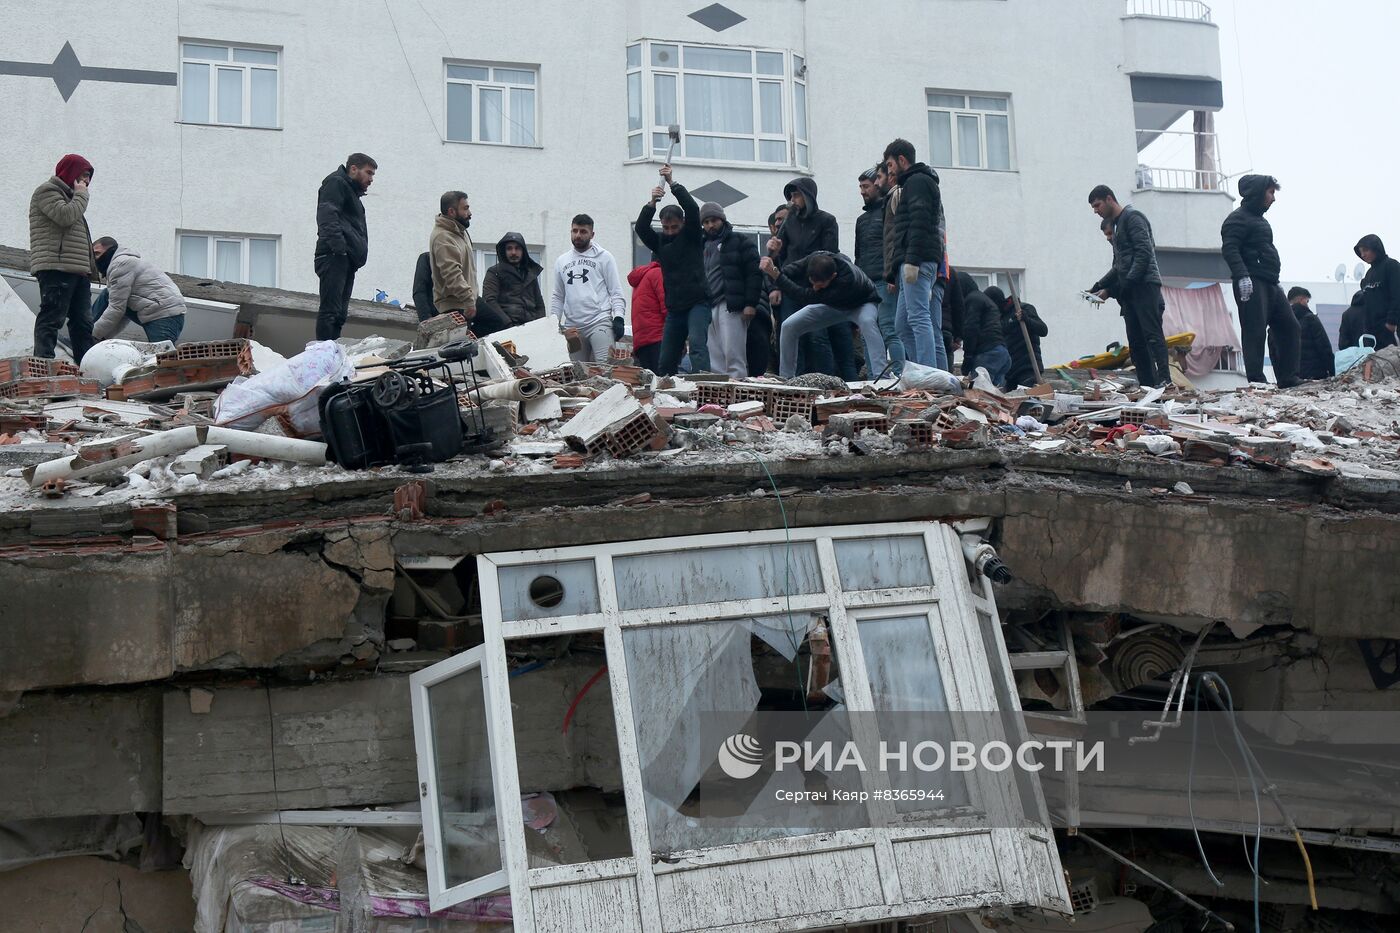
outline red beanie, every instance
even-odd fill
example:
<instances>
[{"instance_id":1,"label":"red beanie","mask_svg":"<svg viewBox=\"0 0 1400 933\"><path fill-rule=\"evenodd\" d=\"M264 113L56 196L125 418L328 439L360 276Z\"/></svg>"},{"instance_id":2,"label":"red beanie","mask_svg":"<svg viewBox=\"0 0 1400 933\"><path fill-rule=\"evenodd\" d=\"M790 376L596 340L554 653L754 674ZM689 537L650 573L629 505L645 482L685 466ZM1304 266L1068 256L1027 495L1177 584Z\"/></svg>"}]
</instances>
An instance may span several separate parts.
<instances>
[{"instance_id":1,"label":"red beanie","mask_svg":"<svg viewBox=\"0 0 1400 933\"><path fill-rule=\"evenodd\" d=\"M66 154L59 161L55 169L55 175L66 184L72 187L83 174L94 172L93 165L85 158L76 154Z\"/></svg>"}]
</instances>

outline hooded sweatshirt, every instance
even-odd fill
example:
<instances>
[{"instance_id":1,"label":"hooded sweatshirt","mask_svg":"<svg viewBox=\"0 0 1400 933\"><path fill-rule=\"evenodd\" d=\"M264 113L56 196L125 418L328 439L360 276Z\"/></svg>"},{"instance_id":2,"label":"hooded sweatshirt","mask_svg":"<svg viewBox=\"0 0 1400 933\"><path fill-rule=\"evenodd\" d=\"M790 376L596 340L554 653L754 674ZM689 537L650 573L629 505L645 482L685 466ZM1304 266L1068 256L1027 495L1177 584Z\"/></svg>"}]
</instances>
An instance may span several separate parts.
<instances>
[{"instance_id":1,"label":"hooded sweatshirt","mask_svg":"<svg viewBox=\"0 0 1400 933\"><path fill-rule=\"evenodd\" d=\"M593 242L587 249L581 252L573 248L558 257L554 265L554 281L550 302L550 313L558 318L561 326L583 330L611 322L612 318L625 316L626 307L621 288L621 279L613 255Z\"/></svg>"},{"instance_id":2,"label":"hooded sweatshirt","mask_svg":"<svg viewBox=\"0 0 1400 933\"><path fill-rule=\"evenodd\" d=\"M85 173L93 171L91 164L81 156L69 153L58 162L53 176L38 187L32 195L29 212L30 236L30 272L56 271L96 278L97 272L91 249L91 239L85 215L90 195L74 191L76 182Z\"/></svg>"},{"instance_id":3,"label":"hooded sweatshirt","mask_svg":"<svg viewBox=\"0 0 1400 933\"><path fill-rule=\"evenodd\" d=\"M545 317L545 305L539 283L542 266L531 257L522 233L508 232L496 245L497 263L487 270L483 283L481 300L497 310L515 326ZM520 247L523 256L518 264L511 264L506 257L506 246L512 242Z\"/></svg>"},{"instance_id":4,"label":"hooded sweatshirt","mask_svg":"<svg viewBox=\"0 0 1400 933\"><path fill-rule=\"evenodd\" d=\"M1359 346L1361 336L1367 333L1364 292L1358 291L1354 295L1349 306L1342 315L1339 330L1337 351Z\"/></svg>"},{"instance_id":5,"label":"hooded sweatshirt","mask_svg":"<svg viewBox=\"0 0 1400 933\"><path fill-rule=\"evenodd\" d=\"M964 371L980 355L1006 343L1002 328L1000 311L994 302L978 289L975 280L967 272L957 272L964 298L964 329L963 333Z\"/></svg>"},{"instance_id":6,"label":"hooded sweatshirt","mask_svg":"<svg viewBox=\"0 0 1400 933\"><path fill-rule=\"evenodd\" d=\"M809 177L800 177L788 183L783 189L784 197L790 200L793 192L802 193L805 203L801 210L790 210L784 224L775 236L784 244L776 261L779 267L802 261L817 251L839 253L839 226L835 216L819 209L817 198L818 189L815 180Z\"/></svg>"},{"instance_id":7,"label":"hooded sweatshirt","mask_svg":"<svg viewBox=\"0 0 1400 933\"><path fill-rule=\"evenodd\" d=\"M1335 359L1330 340L1322 323L1316 314L1303 303L1294 303L1291 308L1299 325L1300 335L1300 361L1298 371L1298 377L1307 381L1332 377L1335 373Z\"/></svg>"},{"instance_id":8,"label":"hooded sweatshirt","mask_svg":"<svg viewBox=\"0 0 1400 933\"><path fill-rule=\"evenodd\" d=\"M632 289L632 324L634 349L656 344L661 341L667 312L665 302L662 271L659 262L654 261L631 270L627 280Z\"/></svg>"},{"instance_id":9,"label":"hooded sweatshirt","mask_svg":"<svg viewBox=\"0 0 1400 933\"><path fill-rule=\"evenodd\" d=\"M1012 361L1012 366L1008 373L1008 380L1010 385L1031 385L1035 377L1035 369L1031 365L1026 343L1015 315L1015 304L998 286L991 286L983 293L1000 309L1000 320L1003 337ZM1048 335L1048 327L1039 316L1035 305L1023 302L1021 306L1026 327L1034 352L1036 366L1043 371L1044 367L1039 339Z\"/></svg>"},{"instance_id":10,"label":"hooded sweatshirt","mask_svg":"<svg viewBox=\"0 0 1400 933\"><path fill-rule=\"evenodd\" d=\"M1372 250L1377 254L1361 284L1361 290L1366 311L1367 332L1378 335L1386 324L1400 325L1400 261L1388 256L1383 243L1378 236L1371 234L1362 238L1354 249L1360 258L1362 246Z\"/></svg>"},{"instance_id":11,"label":"hooded sweatshirt","mask_svg":"<svg viewBox=\"0 0 1400 933\"><path fill-rule=\"evenodd\" d=\"M186 314L186 306L183 295L170 277L163 271L130 248L119 246L113 251L106 275L109 302L104 314L93 324L93 337L95 341L105 340L116 334L122 327L127 310L133 312L140 324L148 324L156 320Z\"/></svg>"},{"instance_id":12,"label":"hooded sweatshirt","mask_svg":"<svg viewBox=\"0 0 1400 933\"><path fill-rule=\"evenodd\" d=\"M1262 175L1247 175L1240 179L1238 188L1242 203L1227 217L1222 226L1222 252L1235 282L1250 278L1266 284L1278 284L1282 262L1273 241L1272 227L1264 216L1268 209L1263 203L1268 188L1279 186L1275 178Z\"/></svg>"}]
</instances>

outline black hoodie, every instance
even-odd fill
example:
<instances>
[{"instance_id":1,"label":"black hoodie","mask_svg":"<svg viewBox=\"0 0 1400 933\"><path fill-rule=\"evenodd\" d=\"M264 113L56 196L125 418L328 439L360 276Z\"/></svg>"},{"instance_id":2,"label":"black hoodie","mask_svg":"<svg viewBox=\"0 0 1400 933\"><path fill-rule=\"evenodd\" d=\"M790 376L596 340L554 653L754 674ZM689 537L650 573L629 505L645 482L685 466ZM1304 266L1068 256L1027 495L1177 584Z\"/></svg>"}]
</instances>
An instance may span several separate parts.
<instances>
[{"instance_id":1,"label":"black hoodie","mask_svg":"<svg viewBox=\"0 0 1400 933\"><path fill-rule=\"evenodd\" d=\"M1242 204L1227 217L1222 226L1222 252L1235 283L1247 277L1263 283L1276 285L1280 280L1281 261L1273 240L1272 227L1263 215L1268 209L1263 203L1266 191L1271 187L1278 187L1278 182L1270 176L1258 175L1247 175L1240 179L1238 187Z\"/></svg>"},{"instance_id":2,"label":"black hoodie","mask_svg":"<svg viewBox=\"0 0 1400 933\"><path fill-rule=\"evenodd\" d=\"M894 249L892 258L895 268L885 270L887 278L898 280L900 266L908 264L942 263L944 256L945 221L938 174L922 162L913 165L900 176L900 196L894 220Z\"/></svg>"},{"instance_id":3,"label":"black hoodie","mask_svg":"<svg viewBox=\"0 0 1400 933\"><path fill-rule=\"evenodd\" d=\"M1361 283L1361 290L1366 311L1367 332L1380 335L1386 324L1400 325L1400 261L1388 256L1382 241L1378 236L1371 234L1362 238L1354 248L1359 258L1363 246L1375 252L1376 256Z\"/></svg>"},{"instance_id":4,"label":"black hoodie","mask_svg":"<svg viewBox=\"0 0 1400 933\"><path fill-rule=\"evenodd\" d=\"M1008 384L1012 386L1033 385L1035 378L1035 368L1031 366L1030 357L1015 314L1015 304L996 286L991 286L984 293L1000 310L1000 320L1004 340L1013 363L1008 373ZM1025 324L1033 346L1036 366L1043 372L1044 366L1041 353L1040 338L1048 335L1048 327L1038 315L1037 310L1033 304L1021 303Z\"/></svg>"},{"instance_id":5,"label":"black hoodie","mask_svg":"<svg viewBox=\"0 0 1400 933\"><path fill-rule=\"evenodd\" d=\"M964 373L971 372L971 366L979 355L1006 343L1002 328L1000 311L994 302L978 289L975 281L969 273L959 272L958 276L964 300L964 328L963 333Z\"/></svg>"},{"instance_id":6,"label":"black hoodie","mask_svg":"<svg viewBox=\"0 0 1400 933\"><path fill-rule=\"evenodd\" d=\"M1298 323L1300 332L1300 361L1298 371L1298 377L1305 380L1314 380L1328 378L1335 375L1335 360L1330 341L1323 324L1314 312L1302 303L1294 303L1292 309Z\"/></svg>"},{"instance_id":7,"label":"black hoodie","mask_svg":"<svg viewBox=\"0 0 1400 933\"><path fill-rule=\"evenodd\" d=\"M485 273L481 295L478 301L484 301L516 326L545 317L546 309L539 282L542 266L530 256L524 237L518 232L508 232L496 245L497 262ZM505 255L507 243L515 243L520 246L523 254L521 261L514 265L508 262Z\"/></svg>"},{"instance_id":8,"label":"black hoodie","mask_svg":"<svg viewBox=\"0 0 1400 933\"><path fill-rule=\"evenodd\" d=\"M802 261L818 251L839 253L839 227L835 217L819 208L817 198L817 185L814 179L807 177L800 177L788 183L783 189L784 197L790 200L793 190L803 194L805 204L801 211L790 210L783 226L775 236L783 243L783 248L776 262L782 266Z\"/></svg>"},{"instance_id":9,"label":"black hoodie","mask_svg":"<svg viewBox=\"0 0 1400 933\"><path fill-rule=\"evenodd\" d=\"M1367 333L1366 314L1363 292L1357 291L1353 297L1350 305L1342 315L1339 330L1337 351L1359 346L1361 336Z\"/></svg>"}]
</instances>

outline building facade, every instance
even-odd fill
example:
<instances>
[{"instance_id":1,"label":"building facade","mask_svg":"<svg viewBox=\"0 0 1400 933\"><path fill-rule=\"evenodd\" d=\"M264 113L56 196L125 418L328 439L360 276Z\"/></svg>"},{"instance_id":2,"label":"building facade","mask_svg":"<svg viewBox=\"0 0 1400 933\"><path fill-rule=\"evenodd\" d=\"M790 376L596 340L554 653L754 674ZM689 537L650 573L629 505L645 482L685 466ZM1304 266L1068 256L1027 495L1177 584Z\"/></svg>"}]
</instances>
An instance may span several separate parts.
<instances>
[{"instance_id":1,"label":"building facade","mask_svg":"<svg viewBox=\"0 0 1400 933\"><path fill-rule=\"evenodd\" d=\"M89 218L94 236L111 235L167 268L195 275L314 291L315 193L320 180L354 150L370 153L381 167L365 203L370 227L370 261L357 280L355 296L409 299L415 259L424 250L440 192L460 187L471 195L480 273L506 231L520 231L546 266L568 246L569 220L580 211L595 217L597 238L625 268L638 257L630 227L666 156L668 125L681 126L674 176L703 198L723 203L736 227L759 232L794 175L813 174L849 252L861 204L855 181L894 136L908 137L942 177L952 262L989 281L1012 274L1051 326L1045 361L1062 362L1122 337L1117 315L1076 299L1110 264L1085 194L1097 183L1108 183L1154 218L1166 276L1181 283L1219 280L1218 229L1231 204L1215 159L1209 116L1221 107L1219 39L1206 5L1190 0L1099 0L1054 4L1024 0L758 0L579 3L534 0L498 5L441 0L272 3L267 0L134 0L99 17L78 3L12 3L0 41L0 92L10 129L0 244L27 246L27 197L64 152L81 152L96 165ZM1189 169L1177 170L1139 164L1184 116L1192 114Z\"/></svg>"}]
</instances>

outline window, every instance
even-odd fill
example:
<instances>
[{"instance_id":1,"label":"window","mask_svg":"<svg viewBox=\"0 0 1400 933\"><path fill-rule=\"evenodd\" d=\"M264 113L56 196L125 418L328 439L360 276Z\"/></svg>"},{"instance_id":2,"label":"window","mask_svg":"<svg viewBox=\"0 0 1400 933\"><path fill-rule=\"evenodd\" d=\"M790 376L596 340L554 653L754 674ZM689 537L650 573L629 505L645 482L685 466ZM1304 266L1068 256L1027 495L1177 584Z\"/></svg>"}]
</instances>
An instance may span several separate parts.
<instances>
[{"instance_id":1,"label":"window","mask_svg":"<svg viewBox=\"0 0 1400 933\"><path fill-rule=\"evenodd\" d=\"M1009 296L1011 292L1007 273L996 271L979 271L969 269L960 271L967 271L976 283L979 290L985 291L988 287L996 286ZM1021 276L1019 272L1011 274L1018 293L1021 289Z\"/></svg>"},{"instance_id":2,"label":"window","mask_svg":"<svg viewBox=\"0 0 1400 933\"><path fill-rule=\"evenodd\" d=\"M648 40L627 47L628 159L664 158L671 144L667 130L673 124L681 126L681 142L675 155L687 159L807 167L809 159L806 101L805 62L801 56L781 51L674 44Z\"/></svg>"},{"instance_id":3,"label":"window","mask_svg":"<svg viewBox=\"0 0 1400 933\"><path fill-rule=\"evenodd\" d=\"M536 146L538 137L536 90L538 79L538 66L499 66L470 63L446 63L446 115L447 137L449 141L470 142L517 146Z\"/></svg>"},{"instance_id":4,"label":"window","mask_svg":"<svg viewBox=\"0 0 1400 933\"><path fill-rule=\"evenodd\" d=\"M930 145L930 164L935 166L1010 171L1012 167L1009 97L928 91L927 98Z\"/></svg>"},{"instance_id":5,"label":"window","mask_svg":"<svg viewBox=\"0 0 1400 933\"><path fill-rule=\"evenodd\" d=\"M186 42L181 45L180 98L180 121L189 123L274 128L279 126L278 78L281 53L275 49L228 46Z\"/></svg>"},{"instance_id":6,"label":"window","mask_svg":"<svg viewBox=\"0 0 1400 933\"><path fill-rule=\"evenodd\" d=\"M279 239L274 237L244 236L233 234L180 232L178 236L178 272L183 275L259 286L274 287L278 285Z\"/></svg>"}]
</instances>

